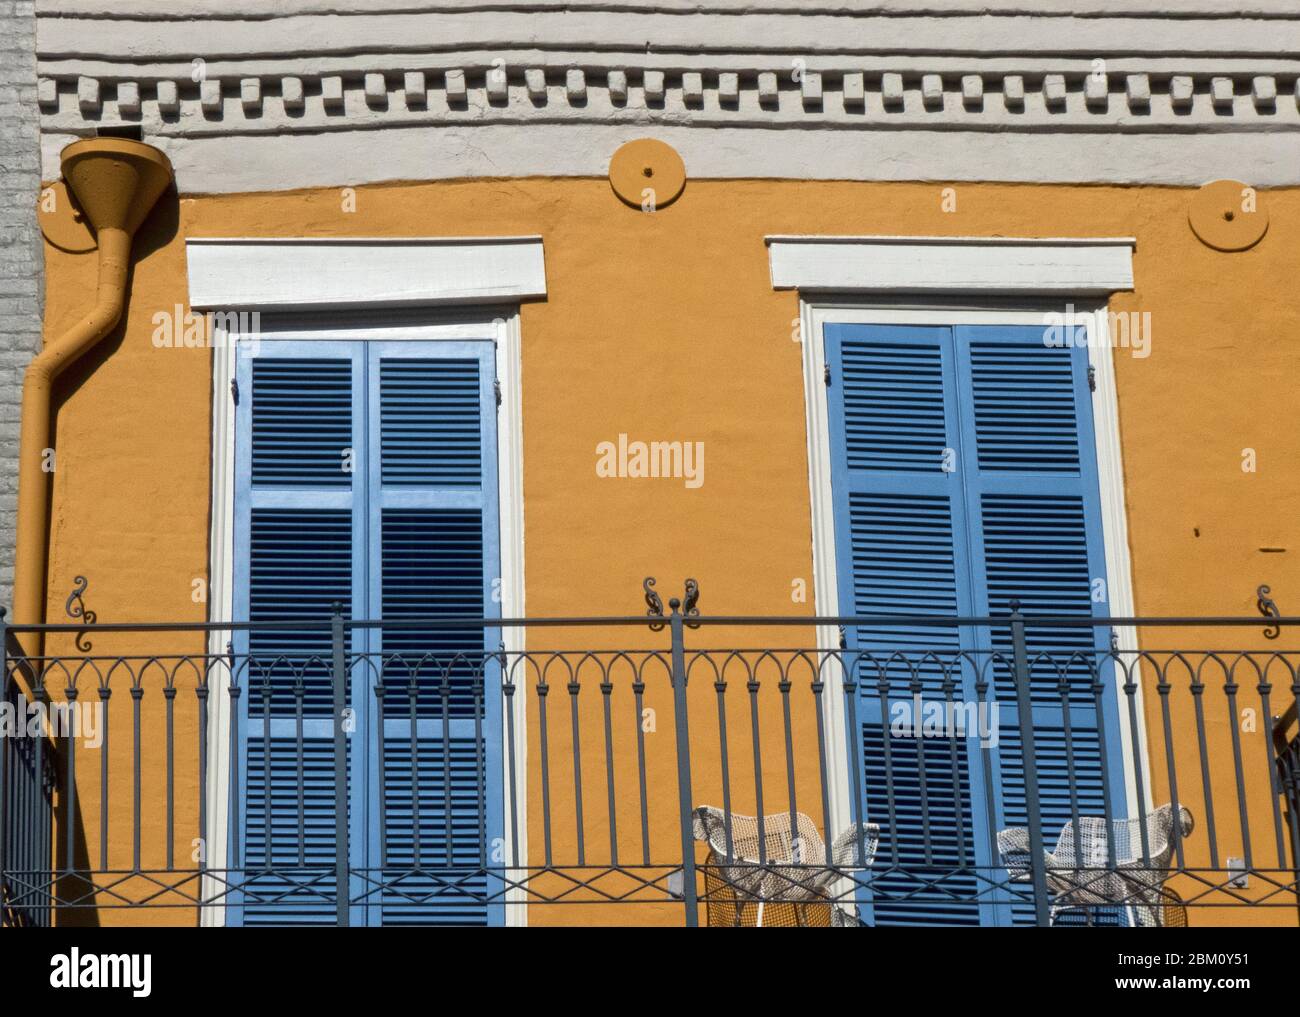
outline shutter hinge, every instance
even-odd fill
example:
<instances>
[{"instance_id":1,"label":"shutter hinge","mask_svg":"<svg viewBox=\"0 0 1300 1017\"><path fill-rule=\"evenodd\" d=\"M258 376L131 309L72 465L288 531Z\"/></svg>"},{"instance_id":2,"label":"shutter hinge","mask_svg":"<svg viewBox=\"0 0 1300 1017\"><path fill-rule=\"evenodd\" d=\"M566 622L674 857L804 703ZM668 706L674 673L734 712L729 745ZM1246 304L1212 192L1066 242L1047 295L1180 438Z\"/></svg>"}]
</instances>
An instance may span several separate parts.
<instances>
[{"instance_id":1,"label":"shutter hinge","mask_svg":"<svg viewBox=\"0 0 1300 1017\"><path fill-rule=\"evenodd\" d=\"M235 405L238 405L239 401L239 389L237 379L232 378L230 384L231 398Z\"/></svg>"},{"instance_id":2,"label":"shutter hinge","mask_svg":"<svg viewBox=\"0 0 1300 1017\"><path fill-rule=\"evenodd\" d=\"M826 364L824 368L824 382L828 387L832 382L832 375L830 365Z\"/></svg>"},{"instance_id":3,"label":"shutter hinge","mask_svg":"<svg viewBox=\"0 0 1300 1017\"><path fill-rule=\"evenodd\" d=\"M502 404L502 392L500 382L499 380L495 380L493 385L496 403L499 408Z\"/></svg>"},{"instance_id":4,"label":"shutter hinge","mask_svg":"<svg viewBox=\"0 0 1300 1017\"><path fill-rule=\"evenodd\" d=\"M1088 382L1090 391L1096 392L1096 371L1094 366L1090 365L1088 367L1087 374Z\"/></svg>"}]
</instances>

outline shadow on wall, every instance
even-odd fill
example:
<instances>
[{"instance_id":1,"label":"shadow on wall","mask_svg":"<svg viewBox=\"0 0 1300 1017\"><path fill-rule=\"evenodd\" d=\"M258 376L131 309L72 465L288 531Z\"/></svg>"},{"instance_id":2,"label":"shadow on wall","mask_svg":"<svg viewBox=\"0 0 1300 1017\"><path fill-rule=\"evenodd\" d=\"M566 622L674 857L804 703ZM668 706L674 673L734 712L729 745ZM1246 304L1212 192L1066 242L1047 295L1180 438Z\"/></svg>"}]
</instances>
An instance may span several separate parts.
<instances>
[{"instance_id":1,"label":"shadow on wall","mask_svg":"<svg viewBox=\"0 0 1300 1017\"><path fill-rule=\"evenodd\" d=\"M128 274L122 317L107 336L58 377L55 385L54 416L57 425L57 411L121 346L130 314L136 265L153 253L166 247L179 231L179 198L174 184L167 188L134 236L131 264ZM96 257L96 250L92 249L78 257L92 264ZM87 310L93 301L93 291L88 290L83 297ZM177 293L177 302L185 303L185 293Z\"/></svg>"},{"instance_id":2,"label":"shadow on wall","mask_svg":"<svg viewBox=\"0 0 1300 1017\"><path fill-rule=\"evenodd\" d=\"M52 409L52 446L57 447L58 411L121 346L130 314L136 263L169 244L179 230L179 204L178 195L173 184L164 193L135 235L122 315L119 321L106 337L58 378L55 385ZM60 926L91 927L100 925L98 901L93 884L76 873L93 871L80 802L73 809L70 821L74 825L69 843L68 830L67 786L61 783L54 818L55 856L54 891L57 899L75 906L59 909L57 921ZM57 740L56 749L61 775L67 772L72 743L66 738ZM94 291L88 288L82 297L87 310L94 301ZM96 249L79 256L92 262L97 258ZM51 498L45 524L48 532L53 502Z\"/></svg>"},{"instance_id":3,"label":"shadow on wall","mask_svg":"<svg viewBox=\"0 0 1300 1017\"><path fill-rule=\"evenodd\" d=\"M56 875L53 881L55 899L67 906L56 909L56 924L61 927L100 927L98 896L94 891L94 885L79 873L89 872L92 868L80 804L73 810L71 847L72 857L68 858L67 803L64 797L67 793L66 781L60 785L54 823ZM57 744L60 776L68 772L69 754L74 746L72 738L59 738Z\"/></svg>"}]
</instances>

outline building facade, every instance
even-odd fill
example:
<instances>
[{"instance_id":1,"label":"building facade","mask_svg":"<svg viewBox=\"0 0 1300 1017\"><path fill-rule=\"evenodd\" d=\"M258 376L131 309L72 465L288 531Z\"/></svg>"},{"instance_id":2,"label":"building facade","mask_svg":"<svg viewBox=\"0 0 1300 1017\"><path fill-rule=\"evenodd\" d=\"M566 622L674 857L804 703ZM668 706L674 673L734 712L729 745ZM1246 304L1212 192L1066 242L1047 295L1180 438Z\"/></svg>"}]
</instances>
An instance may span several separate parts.
<instances>
[{"instance_id":1,"label":"building facade","mask_svg":"<svg viewBox=\"0 0 1300 1017\"><path fill-rule=\"evenodd\" d=\"M182 4L163 18L128 0L95 6L43 3L35 15L44 243L46 349L75 333L106 284L105 228L131 251L119 316L54 375L42 463L26 491L48 487L26 537L42 549L15 600L11 671L26 695L100 706L98 728L20 757L46 788L53 876L26 862L7 891L13 910L60 922L534 924L613 922L752 921L796 900L799 921L976 925L1079 920L1165 922L1180 898L1192 924L1296 924L1296 817L1288 786L1297 665L1259 613L1295 589L1300 432L1286 407L1297 369L1294 269L1300 224L1300 19L1285 3L1200 0L1176 15L1102 0L1033 16L1010 4L639 4L336 6L296 0L271 15L235 0L216 18ZM758 817L758 869L785 860L765 898L725 864L745 817ZM1117 832L1088 841L1092 864L1013 849L1021 826L1047 849L1090 818ZM95 160L130 178L138 210L109 207ZM730 846L706 848L710 805ZM817 855L846 830L848 856Z\"/></svg>"}]
</instances>

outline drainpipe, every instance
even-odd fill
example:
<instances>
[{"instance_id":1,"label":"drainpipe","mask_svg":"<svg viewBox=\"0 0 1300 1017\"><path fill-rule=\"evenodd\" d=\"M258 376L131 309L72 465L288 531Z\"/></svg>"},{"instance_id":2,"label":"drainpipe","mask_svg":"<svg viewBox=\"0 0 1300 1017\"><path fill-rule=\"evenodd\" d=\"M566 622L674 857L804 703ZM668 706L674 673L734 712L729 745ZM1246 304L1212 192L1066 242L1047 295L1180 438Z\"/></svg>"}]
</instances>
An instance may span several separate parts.
<instances>
[{"instance_id":1,"label":"drainpipe","mask_svg":"<svg viewBox=\"0 0 1300 1017\"><path fill-rule=\"evenodd\" d=\"M29 364L24 381L21 426L13 624L39 624L45 621L48 538L47 521L51 485L45 459L50 442L52 408L51 399L54 380L114 328L123 312L133 235L173 178L169 160L154 147L130 139L105 137L79 141L64 149L61 156L63 178L96 235L98 246L98 279L95 303L81 321L45 346ZM24 633L18 638L27 658L43 656L43 633Z\"/></svg>"}]
</instances>

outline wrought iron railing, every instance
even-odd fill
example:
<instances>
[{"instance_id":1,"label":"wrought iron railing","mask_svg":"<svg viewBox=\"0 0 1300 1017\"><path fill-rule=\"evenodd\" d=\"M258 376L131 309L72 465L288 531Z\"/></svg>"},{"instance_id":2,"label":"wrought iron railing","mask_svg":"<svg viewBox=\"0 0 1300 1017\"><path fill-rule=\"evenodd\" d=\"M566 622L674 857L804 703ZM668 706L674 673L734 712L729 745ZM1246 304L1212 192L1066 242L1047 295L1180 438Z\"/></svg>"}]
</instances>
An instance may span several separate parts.
<instances>
[{"instance_id":1,"label":"wrought iron railing","mask_svg":"<svg viewBox=\"0 0 1300 1017\"><path fill-rule=\"evenodd\" d=\"M698 924L1120 924L1235 923L1262 908L1295 920L1300 839L1300 763L1294 729L1300 650L1205 649L1250 638L1259 620L1041 618L762 618L686 615L675 600L668 616L558 619L297 620L285 623L96 625L92 647L78 625L10 627L21 640L43 639L40 655L3 640L5 701L44 704L38 733L0 725L0 870L6 924L116 922L123 911L148 910L156 922L377 924L589 920L587 905L606 905L602 921ZM1191 632L1196 648L1156 649L1167 634ZM982 650L953 649L948 633L977 633ZM1123 634L1139 633L1147 649L1124 647Z\"/></svg>"},{"instance_id":2,"label":"wrought iron railing","mask_svg":"<svg viewBox=\"0 0 1300 1017\"><path fill-rule=\"evenodd\" d=\"M0 925L23 927L46 926L52 923L49 894L31 892L30 878L36 873L42 881L48 878L52 856L53 798L57 778L53 752L43 732L33 732L29 738L25 725L21 737L17 736L19 720L26 717L28 698L22 686L6 671L0 686L4 717L0 717ZM17 644L10 640L10 650L18 650Z\"/></svg>"},{"instance_id":3,"label":"wrought iron railing","mask_svg":"<svg viewBox=\"0 0 1300 1017\"><path fill-rule=\"evenodd\" d=\"M1300 869L1300 837L1296 833L1300 828L1300 695L1294 696L1289 706L1277 717L1273 719L1272 730L1274 748L1277 764L1278 789L1285 804L1286 815L1285 825L1292 835L1292 858ZM1297 913L1300 914L1300 894L1297 903Z\"/></svg>"}]
</instances>

